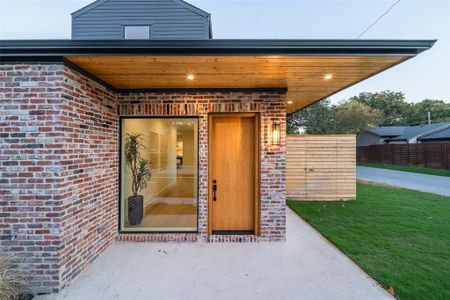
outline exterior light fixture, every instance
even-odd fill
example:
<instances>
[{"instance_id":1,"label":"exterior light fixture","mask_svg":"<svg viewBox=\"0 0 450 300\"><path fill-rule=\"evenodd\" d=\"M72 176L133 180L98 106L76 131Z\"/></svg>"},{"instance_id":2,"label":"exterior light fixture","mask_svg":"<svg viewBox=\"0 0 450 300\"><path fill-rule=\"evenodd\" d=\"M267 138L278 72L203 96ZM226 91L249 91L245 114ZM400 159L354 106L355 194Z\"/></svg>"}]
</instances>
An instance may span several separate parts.
<instances>
[{"instance_id":1,"label":"exterior light fixture","mask_svg":"<svg viewBox=\"0 0 450 300\"><path fill-rule=\"evenodd\" d=\"M270 124L270 144L273 145L280 145L281 143L281 127L279 123L274 120L272 120Z\"/></svg>"},{"instance_id":2,"label":"exterior light fixture","mask_svg":"<svg viewBox=\"0 0 450 300\"><path fill-rule=\"evenodd\" d=\"M287 104L292 104L293 102L292 101L288 101Z\"/></svg>"},{"instance_id":3,"label":"exterior light fixture","mask_svg":"<svg viewBox=\"0 0 450 300\"><path fill-rule=\"evenodd\" d=\"M323 77L325 80L329 80L333 78L333 75L331 74L327 74Z\"/></svg>"},{"instance_id":4,"label":"exterior light fixture","mask_svg":"<svg viewBox=\"0 0 450 300\"><path fill-rule=\"evenodd\" d=\"M192 74L188 74L186 78L189 80L194 80L195 78L196 77Z\"/></svg>"}]
</instances>

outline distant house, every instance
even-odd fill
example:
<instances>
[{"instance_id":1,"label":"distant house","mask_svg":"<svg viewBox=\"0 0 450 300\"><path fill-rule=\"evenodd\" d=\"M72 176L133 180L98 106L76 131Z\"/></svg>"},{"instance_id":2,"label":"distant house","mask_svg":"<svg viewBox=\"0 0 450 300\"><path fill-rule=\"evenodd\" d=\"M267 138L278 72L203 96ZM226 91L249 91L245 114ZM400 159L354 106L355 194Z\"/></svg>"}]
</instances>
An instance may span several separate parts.
<instances>
[{"instance_id":1,"label":"distant house","mask_svg":"<svg viewBox=\"0 0 450 300\"><path fill-rule=\"evenodd\" d=\"M357 146L367 146L377 144L410 144L433 141L450 141L450 122L443 122L426 125L410 126L397 126L371 127L367 128L357 136Z\"/></svg>"},{"instance_id":2,"label":"distant house","mask_svg":"<svg viewBox=\"0 0 450 300\"><path fill-rule=\"evenodd\" d=\"M390 127L368 127L357 136L357 146L367 146L375 144L386 144L389 139L399 136L403 133L404 127L388 126Z\"/></svg>"},{"instance_id":3,"label":"distant house","mask_svg":"<svg viewBox=\"0 0 450 300\"><path fill-rule=\"evenodd\" d=\"M438 130L429 133L417 138L418 142L425 143L433 142L434 143L438 142L441 143L450 143L450 124L447 125L447 126Z\"/></svg>"}]
</instances>

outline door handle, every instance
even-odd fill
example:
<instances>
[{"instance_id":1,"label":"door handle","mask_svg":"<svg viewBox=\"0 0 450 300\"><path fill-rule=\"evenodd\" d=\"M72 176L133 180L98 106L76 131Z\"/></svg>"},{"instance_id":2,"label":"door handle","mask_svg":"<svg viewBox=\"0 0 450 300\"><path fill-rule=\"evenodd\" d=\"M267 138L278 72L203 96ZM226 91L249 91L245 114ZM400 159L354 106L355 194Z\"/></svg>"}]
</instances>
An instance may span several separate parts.
<instances>
[{"instance_id":1,"label":"door handle","mask_svg":"<svg viewBox=\"0 0 450 300\"><path fill-rule=\"evenodd\" d=\"M217 181L215 180L213 180L212 190L213 192L213 201L216 201L216 197L217 185Z\"/></svg>"}]
</instances>

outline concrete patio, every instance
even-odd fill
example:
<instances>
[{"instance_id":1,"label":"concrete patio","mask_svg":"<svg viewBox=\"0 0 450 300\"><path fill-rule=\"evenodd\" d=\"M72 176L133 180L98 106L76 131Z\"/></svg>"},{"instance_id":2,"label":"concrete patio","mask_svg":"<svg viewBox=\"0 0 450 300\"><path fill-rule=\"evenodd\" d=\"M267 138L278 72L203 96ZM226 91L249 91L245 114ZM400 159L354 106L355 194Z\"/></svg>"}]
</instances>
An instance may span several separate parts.
<instances>
[{"instance_id":1,"label":"concrete patio","mask_svg":"<svg viewBox=\"0 0 450 300\"><path fill-rule=\"evenodd\" d=\"M288 226L288 241L276 243L218 244L196 243L188 244L166 243L131 243L117 242L104 253L70 286L62 291L59 295L42 296L37 299L201 299L382 299L393 299L390 295L350 260L288 208L287 218Z\"/></svg>"}]
</instances>

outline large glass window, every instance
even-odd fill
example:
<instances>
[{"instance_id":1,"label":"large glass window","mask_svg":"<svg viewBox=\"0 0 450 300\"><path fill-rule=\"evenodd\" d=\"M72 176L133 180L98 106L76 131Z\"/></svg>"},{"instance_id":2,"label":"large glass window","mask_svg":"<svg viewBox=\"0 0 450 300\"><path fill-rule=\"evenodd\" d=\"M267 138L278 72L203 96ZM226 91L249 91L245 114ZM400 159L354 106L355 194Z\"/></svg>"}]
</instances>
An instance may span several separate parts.
<instances>
[{"instance_id":1,"label":"large glass window","mask_svg":"<svg viewBox=\"0 0 450 300\"><path fill-rule=\"evenodd\" d=\"M120 226L122 231L188 232L197 230L198 180L198 120L194 118L123 118L121 124L121 197Z\"/></svg>"}]
</instances>

